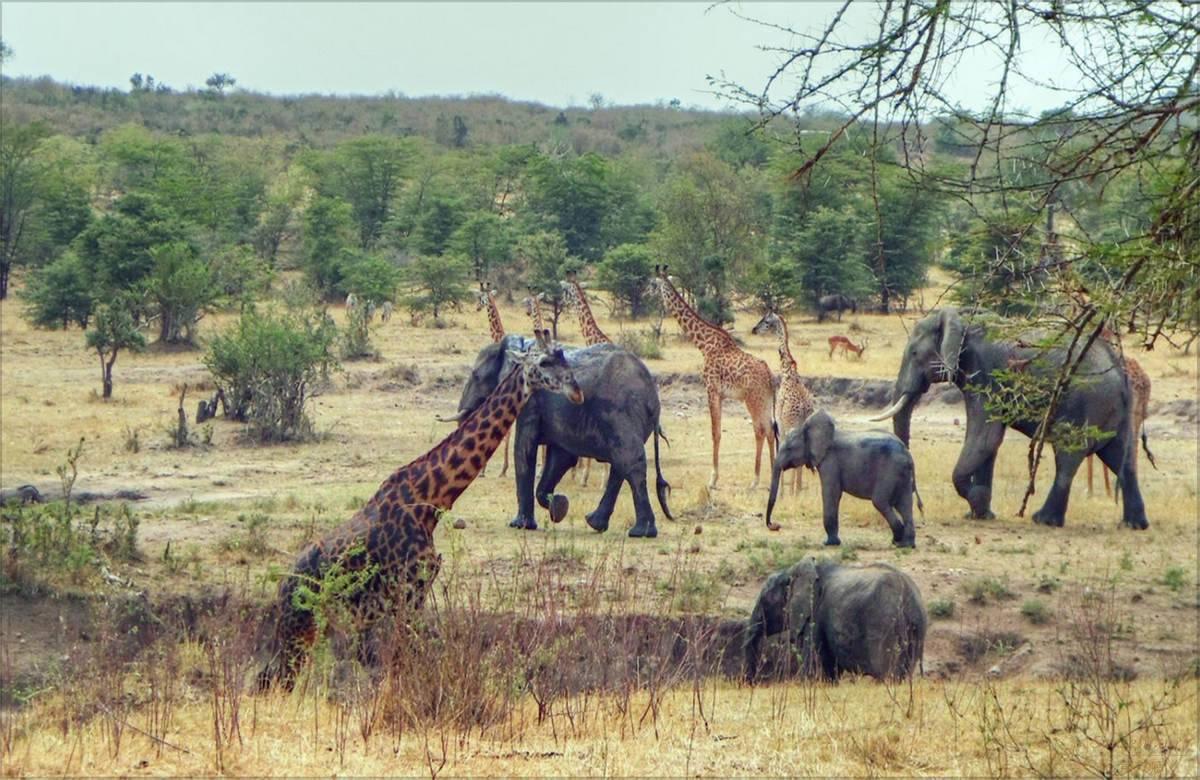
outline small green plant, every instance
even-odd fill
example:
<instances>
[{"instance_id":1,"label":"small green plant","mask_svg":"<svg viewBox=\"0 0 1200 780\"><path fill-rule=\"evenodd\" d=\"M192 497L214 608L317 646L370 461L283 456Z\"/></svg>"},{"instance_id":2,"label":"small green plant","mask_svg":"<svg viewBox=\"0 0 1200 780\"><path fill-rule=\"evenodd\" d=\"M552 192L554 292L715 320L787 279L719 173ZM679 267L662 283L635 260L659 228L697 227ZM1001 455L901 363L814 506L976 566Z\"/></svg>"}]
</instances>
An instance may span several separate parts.
<instances>
[{"instance_id":1,"label":"small green plant","mask_svg":"<svg viewBox=\"0 0 1200 780\"><path fill-rule=\"evenodd\" d=\"M986 604L989 600L998 601L1013 598L1015 594L1010 590L1006 582L993 577L981 577L970 581L964 586L970 602L976 604Z\"/></svg>"},{"instance_id":2,"label":"small green plant","mask_svg":"<svg viewBox=\"0 0 1200 780\"><path fill-rule=\"evenodd\" d=\"M1172 566L1167 569L1163 576L1162 583L1172 591L1177 592L1182 589L1186 581L1186 573L1184 569L1176 566Z\"/></svg>"},{"instance_id":3,"label":"small green plant","mask_svg":"<svg viewBox=\"0 0 1200 780\"><path fill-rule=\"evenodd\" d=\"M220 548L227 552L256 557L262 557L271 551L266 539L266 530L270 522L270 516L260 513L254 513L250 515L240 514L236 521L242 525L242 529L222 539L220 543Z\"/></svg>"},{"instance_id":4,"label":"small green plant","mask_svg":"<svg viewBox=\"0 0 1200 780\"><path fill-rule=\"evenodd\" d=\"M1020 610L1022 615L1033 624L1037 625L1041 625L1046 623L1050 620L1052 613L1043 602L1037 599L1029 599L1023 603Z\"/></svg>"},{"instance_id":5,"label":"small green plant","mask_svg":"<svg viewBox=\"0 0 1200 780\"><path fill-rule=\"evenodd\" d=\"M1043 574L1039 578L1036 588L1038 592L1046 594L1052 593L1058 590L1061 586L1061 581L1056 577Z\"/></svg>"},{"instance_id":6,"label":"small green plant","mask_svg":"<svg viewBox=\"0 0 1200 780\"><path fill-rule=\"evenodd\" d=\"M620 332L617 338L618 345L642 359L661 359L663 355L660 343L652 331L637 331L627 330Z\"/></svg>"},{"instance_id":7,"label":"small green plant","mask_svg":"<svg viewBox=\"0 0 1200 780\"><path fill-rule=\"evenodd\" d=\"M839 557L841 561L848 562L857 561L859 557L856 548L852 545L847 544L841 546L839 550Z\"/></svg>"},{"instance_id":8,"label":"small green plant","mask_svg":"<svg viewBox=\"0 0 1200 780\"><path fill-rule=\"evenodd\" d=\"M140 452L140 429L127 426L124 429L125 440L124 443L125 452L136 453Z\"/></svg>"},{"instance_id":9,"label":"small green plant","mask_svg":"<svg viewBox=\"0 0 1200 780\"><path fill-rule=\"evenodd\" d=\"M1123 571L1132 571L1134 563L1131 554L1129 550L1125 550L1122 555L1119 561L1119 568Z\"/></svg>"},{"instance_id":10,"label":"small green plant","mask_svg":"<svg viewBox=\"0 0 1200 780\"><path fill-rule=\"evenodd\" d=\"M951 599L934 599L927 605L927 609L930 616L936 619L948 619L954 616L955 610L955 602Z\"/></svg>"}]
</instances>

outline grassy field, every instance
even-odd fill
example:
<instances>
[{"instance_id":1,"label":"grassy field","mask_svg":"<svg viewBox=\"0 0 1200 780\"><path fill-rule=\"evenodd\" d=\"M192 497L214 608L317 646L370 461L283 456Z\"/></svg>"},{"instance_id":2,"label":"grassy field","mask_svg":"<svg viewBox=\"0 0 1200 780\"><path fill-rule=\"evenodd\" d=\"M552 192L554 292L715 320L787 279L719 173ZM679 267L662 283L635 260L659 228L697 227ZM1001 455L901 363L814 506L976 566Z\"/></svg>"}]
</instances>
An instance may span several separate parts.
<instances>
[{"instance_id":1,"label":"grassy field","mask_svg":"<svg viewBox=\"0 0 1200 780\"><path fill-rule=\"evenodd\" d=\"M949 480L966 422L961 404L927 403L914 414L912 447L925 508L916 551L894 551L886 526L866 501L843 501L841 559L892 562L914 575L933 614L923 680L901 691L860 680L827 687L783 682L753 690L714 677L653 691L563 698L539 724L528 700L513 701L506 720L521 727L465 729L428 719L398 734L366 741L350 727L351 709L315 693L246 697L235 737L213 738L216 705L206 699L201 649L181 650L197 666L162 732L147 727L152 698L135 685L122 744L116 716L75 717L86 708L52 684L97 642L81 638L71 602L144 591L152 601L231 590L247 603L266 603L274 590L266 575L286 566L307 540L349 517L391 471L423 452L451 429L434 415L452 413L475 353L488 342L486 318L472 308L450 315L447 328L414 327L401 315L372 332L381 359L348 363L312 409L319 442L266 447L245 443L236 424L220 419L194 430L198 446L174 450L167 436L184 383L189 414L209 387L199 351L122 354L115 367L115 399L99 400L99 366L78 332L34 332L10 301L0 308L1 487L56 485L65 452L83 438L77 490L138 489L150 497L135 504L137 557L108 561L109 578L41 573L42 589L4 595L2 675L28 686L25 708L4 710L4 771L15 774L203 773L484 774L1082 774L1106 752L1117 768L1140 774L1196 773L1196 681L1170 682L1197 668L1197 360L1164 347L1136 355L1155 384L1147 427L1159 470L1142 463L1141 480L1152 528L1140 534L1118 528L1119 508L1100 490L1088 497L1081 469L1064 529L1048 529L1014 516L1024 491L1026 439L1011 432L998 460L993 522L970 521ZM628 540L633 505L622 495L609 533L596 535L581 518L600 498L602 467L594 467L588 487L563 480L573 505L567 521L530 533L506 527L516 507L511 478L499 479L499 457L450 514L467 527L439 526L436 543L446 559L438 585L503 595L508 607L532 600L568 615L598 598L618 612L745 618L767 572L821 550L820 503L815 477L777 506L778 534L763 527L767 485L752 491L753 439L748 415L740 404L725 405L720 489L706 490L710 461L709 426L697 352L668 320L662 358L646 361L663 378L664 474L672 484L675 523L660 516L658 540ZM911 316L847 315L841 323L788 318L801 375L892 380ZM1122 717L1144 720L1109 724L1110 736L1129 729L1120 757L1096 748L1063 724L1100 699L1097 714L1125 695ZM1103 676L1090 698L1073 698L1063 675L1087 656L1080 628L1104 624ZM748 335L756 315L742 311L735 328L749 350L777 368L774 339ZM828 358L827 338L838 333L870 341L862 359ZM840 422L861 423L874 411L834 398L822 398ZM650 323L617 322L593 304L608 335L645 332ZM555 572L551 591L524 575L532 561ZM501 312L510 332L527 332L528 320L515 305ZM572 343L578 324L565 315L559 337ZM224 326L227 316L205 319L201 335Z\"/></svg>"}]
</instances>

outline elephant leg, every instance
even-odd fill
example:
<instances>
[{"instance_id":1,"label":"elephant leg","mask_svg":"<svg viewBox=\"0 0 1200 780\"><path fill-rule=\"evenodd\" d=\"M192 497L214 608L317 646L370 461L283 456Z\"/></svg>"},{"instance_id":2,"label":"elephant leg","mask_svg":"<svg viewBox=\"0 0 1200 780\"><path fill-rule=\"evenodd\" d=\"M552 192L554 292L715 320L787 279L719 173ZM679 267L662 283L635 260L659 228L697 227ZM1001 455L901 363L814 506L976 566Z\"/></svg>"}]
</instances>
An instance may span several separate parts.
<instances>
[{"instance_id":1,"label":"elephant leg","mask_svg":"<svg viewBox=\"0 0 1200 780\"><path fill-rule=\"evenodd\" d=\"M712 470L708 486L711 490L717 486L719 471L719 454L721 435L722 400L718 391L714 388L708 391L708 399L711 427L712 451Z\"/></svg>"},{"instance_id":2,"label":"elephant leg","mask_svg":"<svg viewBox=\"0 0 1200 780\"><path fill-rule=\"evenodd\" d=\"M596 509L586 515L586 522L590 527L599 532L603 532L607 530L610 520L621 485L624 480L620 470L616 464L611 464L604 492Z\"/></svg>"},{"instance_id":3,"label":"elephant leg","mask_svg":"<svg viewBox=\"0 0 1200 780\"><path fill-rule=\"evenodd\" d=\"M1055 477L1043 506L1033 514L1033 522L1054 527L1063 527L1065 520L1065 516L1069 500L1069 492L1074 476L1084 459L1084 455L1079 452L1069 452L1062 448L1055 447Z\"/></svg>"},{"instance_id":4,"label":"elephant leg","mask_svg":"<svg viewBox=\"0 0 1200 780\"><path fill-rule=\"evenodd\" d=\"M839 529L839 511L842 494L840 486L832 487L827 487L824 478L822 482L823 496L823 522L827 537L824 543L827 546L840 546Z\"/></svg>"},{"instance_id":5,"label":"elephant leg","mask_svg":"<svg viewBox=\"0 0 1200 780\"><path fill-rule=\"evenodd\" d=\"M578 463L578 458L560 447L547 447L546 460L535 491L535 497L539 506L549 509L552 522L560 522L566 515L569 508L569 499L564 495L555 493L554 490L565 474Z\"/></svg>"},{"instance_id":6,"label":"elephant leg","mask_svg":"<svg viewBox=\"0 0 1200 780\"><path fill-rule=\"evenodd\" d=\"M513 459L515 463L515 477L518 506L517 514L510 523L510 527L532 530L538 529L534 514L534 475L536 467L537 444L534 435L523 426L518 425L513 445Z\"/></svg>"},{"instance_id":7,"label":"elephant leg","mask_svg":"<svg viewBox=\"0 0 1200 780\"><path fill-rule=\"evenodd\" d=\"M905 489L898 485L888 485L877 490L872 499L873 505L885 519L892 531L894 545L900 547L915 547L915 529L912 516L912 503L911 488Z\"/></svg>"},{"instance_id":8,"label":"elephant leg","mask_svg":"<svg viewBox=\"0 0 1200 780\"><path fill-rule=\"evenodd\" d=\"M626 471L628 483L630 487L633 499L635 511L635 525L629 530L628 535L635 538L653 538L657 536L657 531L654 514L649 498L647 476L647 465L644 455L635 464Z\"/></svg>"},{"instance_id":9,"label":"elephant leg","mask_svg":"<svg viewBox=\"0 0 1200 780\"><path fill-rule=\"evenodd\" d=\"M968 424L964 445L953 471L953 483L959 495L967 500L970 510L970 517L977 519L992 519L995 515L990 511L991 488L996 454L1005 434L1004 423L987 422L981 399L973 398L968 401Z\"/></svg>"},{"instance_id":10,"label":"elephant leg","mask_svg":"<svg viewBox=\"0 0 1200 780\"><path fill-rule=\"evenodd\" d=\"M1123 515L1122 524L1133 529L1144 530L1149 527L1143 500L1137 478L1135 442L1120 441L1122 437L1117 436L1097 452L1102 462L1118 476L1118 484L1123 501Z\"/></svg>"}]
</instances>

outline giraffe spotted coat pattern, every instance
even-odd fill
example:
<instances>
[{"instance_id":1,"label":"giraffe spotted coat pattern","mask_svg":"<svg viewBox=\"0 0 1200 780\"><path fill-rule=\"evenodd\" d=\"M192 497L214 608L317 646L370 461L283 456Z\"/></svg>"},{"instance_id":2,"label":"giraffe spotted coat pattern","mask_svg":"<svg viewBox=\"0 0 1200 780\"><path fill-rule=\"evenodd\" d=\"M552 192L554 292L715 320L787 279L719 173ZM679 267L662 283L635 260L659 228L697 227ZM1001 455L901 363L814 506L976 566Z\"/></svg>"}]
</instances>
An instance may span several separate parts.
<instances>
[{"instance_id":1,"label":"giraffe spotted coat pattern","mask_svg":"<svg viewBox=\"0 0 1200 780\"><path fill-rule=\"evenodd\" d=\"M775 396L773 375L766 363L741 349L725 330L704 320L682 297L668 278L666 266L656 267L651 283L662 299L665 310L673 315L686 335L700 351L704 360L702 375L707 393L711 427L712 449L712 470L709 483L710 488L716 487L719 476L719 456L721 433L722 401L727 398L744 401L751 417L755 436L755 476L751 489L759 485L763 444L767 444L771 465L774 461L775 443L773 435Z\"/></svg>"},{"instance_id":2,"label":"giraffe spotted coat pattern","mask_svg":"<svg viewBox=\"0 0 1200 780\"><path fill-rule=\"evenodd\" d=\"M756 335L765 335L773 332L777 334L779 341L778 350L781 363L780 381L777 396L776 417L781 437L796 428L811 416L815 409L815 398L798 374L796 361L791 353L786 322L776 312L768 312L751 330ZM795 469L792 487L793 493L800 488L802 469Z\"/></svg>"},{"instance_id":3,"label":"giraffe spotted coat pattern","mask_svg":"<svg viewBox=\"0 0 1200 780\"><path fill-rule=\"evenodd\" d=\"M543 331L528 353L512 355L517 365L476 410L460 419L458 427L427 453L398 469L383 482L373 497L349 520L303 550L279 589L271 658L259 676L259 688L266 688L277 680L290 688L311 644L316 640L317 625L313 612L296 601L300 586L318 593L326 576L335 567L355 577L356 587L341 595L352 623L348 628L361 638L382 619L421 609L427 590L439 571L441 558L434 549L433 534L441 514L450 509L479 473L512 426L535 389L561 392L574 402L582 403L583 397L562 352Z\"/></svg>"}]
</instances>

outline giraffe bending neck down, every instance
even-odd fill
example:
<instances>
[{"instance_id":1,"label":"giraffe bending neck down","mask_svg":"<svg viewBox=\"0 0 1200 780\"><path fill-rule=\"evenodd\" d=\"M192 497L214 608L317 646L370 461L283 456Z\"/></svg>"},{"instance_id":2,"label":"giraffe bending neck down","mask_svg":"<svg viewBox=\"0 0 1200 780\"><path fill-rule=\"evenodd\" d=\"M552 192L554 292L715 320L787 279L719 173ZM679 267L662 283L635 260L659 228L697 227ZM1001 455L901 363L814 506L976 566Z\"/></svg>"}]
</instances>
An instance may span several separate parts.
<instances>
[{"instance_id":1,"label":"giraffe bending neck down","mask_svg":"<svg viewBox=\"0 0 1200 780\"><path fill-rule=\"evenodd\" d=\"M567 307L573 309L577 312L580 322L581 334L587 346L612 342L603 332L598 325L591 310L585 293L573 274L569 274L566 281L561 282L564 301Z\"/></svg>"},{"instance_id":2,"label":"giraffe bending neck down","mask_svg":"<svg viewBox=\"0 0 1200 780\"><path fill-rule=\"evenodd\" d=\"M767 443L771 465L775 458L774 421L775 392L772 374L766 363L742 350L725 330L706 321L683 299L668 278L666 266L657 266L651 282L662 299L664 308L673 315L686 335L701 352L704 362L702 374L707 391L711 425L712 449L712 470L709 483L710 488L716 487L719 475L719 455L721 432L722 401L727 398L743 400L751 416L756 441L755 477L750 489L758 487L761 470L762 444Z\"/></svg>"},{"instance_id":3,"label":"giraffe bending neck down","mask_svg":"<svg viewBox=\"0 0 1200 780\"><path fill-rule=\"evenodd\" d=\"M815 410L815 398L798 374L797 363L790 350L789 338L785 320L773 311L769 311L751 330L756 335L765 335L772 332L777 334L779 341L778 350L781 363L781 371L777 402L776 415L781 435L785 435L808 419ZM802 485L801 476L803 469L793 469L794 475L791 488L794 495Z\"/></svg>"},{"instance_id":4,"label":"giraffe bending neck down","mask_svg":"<svg viewBox=\"0 0 1200 780\"><path fill-rule=\"evenodd\" d=\"M501 342L506 334L501 319L495 298L497 291L493 289L488 289L486 285L481 282L478 297L477 311L486 308L491 336L494 343Z\"/></svg>"},{"instance_id":5,"label":"giraffe bending neck down","mask_svg":"<svg viewBox=\"0 0 1200 780\"><path fill-rule=\"evenodd\" d=\"M318 630L312 610L300 608L293 599L299 587L319 592L325 575L333 566L359 577L355 591L337 596L345 601L362 662L372 662L368 631L382 619L421 609L428 588L439 570L441 557L434 551L433 534L440 517L470 485L502 441L535 390L542 389L562 393L577 404L584 400L561 349L542 332L528 352L510 355L517 365L475 411L461 417L458 427L430 451L397 470L383 482L373 497L350 520L302 550L291 572L280 584L271 659L258 676L260 689L279 681L290 689Z\"/></svg>"}]
</instances>

